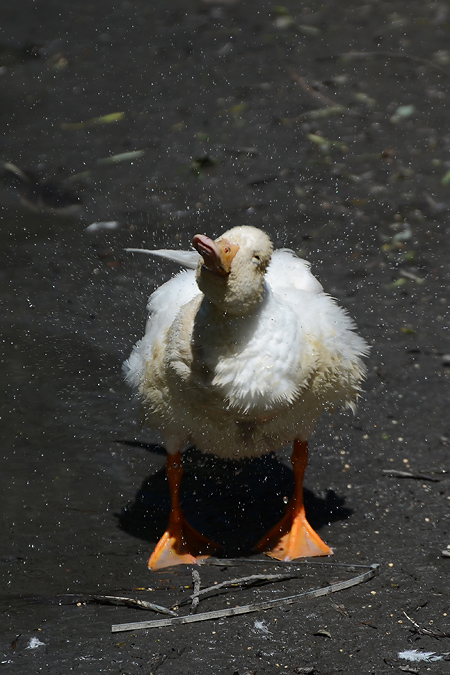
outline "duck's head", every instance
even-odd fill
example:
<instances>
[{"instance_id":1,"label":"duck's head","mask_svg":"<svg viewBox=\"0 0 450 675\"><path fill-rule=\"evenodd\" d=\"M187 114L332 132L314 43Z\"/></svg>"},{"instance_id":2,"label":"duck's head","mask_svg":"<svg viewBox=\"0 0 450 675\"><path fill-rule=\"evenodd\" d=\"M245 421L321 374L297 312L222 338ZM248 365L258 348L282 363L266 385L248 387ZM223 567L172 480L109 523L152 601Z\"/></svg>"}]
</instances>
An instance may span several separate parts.
<instances>
[{"instance_id":1,"label":"duck's head","mask_svg":"<svg viewBox=\"0 0 450 675\"><path fill-rule=\"evenodd\" d=\"M215 240L200 234L195 235L193 241L194 248L200 253L201 257L197 270L197 282L200 289L209 300L221 311L236 315L243 315L248 313L259 304L263 296L264 286L264 275L269 264L273 250L273 246L270 239L262 230L249 226L240 226L231 229Z\"/></svg>"}]
</instances>

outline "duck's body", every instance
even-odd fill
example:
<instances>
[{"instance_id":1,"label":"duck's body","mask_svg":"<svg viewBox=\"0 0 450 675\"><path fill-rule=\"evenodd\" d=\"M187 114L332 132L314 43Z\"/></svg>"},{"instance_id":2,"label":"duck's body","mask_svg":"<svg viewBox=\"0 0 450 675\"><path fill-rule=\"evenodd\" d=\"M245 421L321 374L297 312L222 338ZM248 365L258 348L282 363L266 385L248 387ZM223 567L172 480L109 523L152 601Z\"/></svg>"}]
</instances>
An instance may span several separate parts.
<instances>
[{"instance_id":1,"label":"duck's body","mask_svg":"<svg viewBox=\"0 0 450 675\"><path fill-rule=\"evenodd\" d=\"M238 316L223 315L198 289L194 271L182 272L158 289L150 298L148 326L145 337L137 344L128 362L130 379L139 391L148 423L201 449L226 458L258 456L277 449L296 438L307 440L324 409L354 404L362 376L360 356L365 344L351 329L351 322L310 273L307 264L288 251L275 252L267 273L264 294L260 304L250 315Z\"/></svg>"},{"instance_id":2,"label":"duck's body","mask_svg":"<svg viewBox=\"0 0 450 675\"><path fill-rule=\"evenodd\" d=\"M276 450L292 440L304 447L322 411L340 406L354 407L364 374L361 358L366 352L366 343L354 332L351 320L323 290L311 273L307 263L288 250L273 251L268 236L253 227L231 229L215 242L198 234L193 243L202 256L185 252L184 263L197 268L182 272L154 292L149 301L149 317L145 336L135 347L127 363L127 378L138 390L148 424L162 430L169 455L177 455L186 443L193 443L200 449L227 458L254 457ZM151 559L152 567L162 566L159 562ZM319 553L304 553L310 555L329 553L330 548Z\"/></svg>"}]
</instances>

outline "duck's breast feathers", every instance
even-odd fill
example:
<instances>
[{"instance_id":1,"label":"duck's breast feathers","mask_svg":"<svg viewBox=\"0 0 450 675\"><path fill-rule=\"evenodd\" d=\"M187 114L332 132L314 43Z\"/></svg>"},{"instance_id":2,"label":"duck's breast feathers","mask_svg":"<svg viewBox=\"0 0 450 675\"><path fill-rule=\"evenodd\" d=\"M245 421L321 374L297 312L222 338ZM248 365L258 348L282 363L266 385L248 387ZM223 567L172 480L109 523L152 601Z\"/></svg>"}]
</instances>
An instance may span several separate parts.
<instances>
[{"instance_id":1,"label":"duck's breast feathers","mask_svg":"<svg viewBox=\"0 0 450 675\"><path fill-rule=\"evenodd\" d=\"M212 341L205 351L210 357L210 367L214 374L213 385L219 389L231 407L247 412L251 410L260 412L264 412L283 403L287 406L297 395L300 382L306 380L313 365L307 352L301 353L300 347L306 338L299 318L282 297L275 297L268 286L265 299L258 314L253 317L231 319L217 339ZM228 345L223 339L229 336Z\"/></svg>"},{"instance_id":2,"label":"duck's breast feathers","mask_svg":"<svg viewBox=\"0 0 450 675\"><path fill-rule=\"evenodd\" d=\"M323 293L323 288L319 281L314 277L310 270L310 264L306 261L298 257L292 250L286 249L279 249L274 252L269 266L266 273L265 279L274 292L282 292L283 289L288 288L309 292L315 294Z\"/></svg>"}]
</instances>

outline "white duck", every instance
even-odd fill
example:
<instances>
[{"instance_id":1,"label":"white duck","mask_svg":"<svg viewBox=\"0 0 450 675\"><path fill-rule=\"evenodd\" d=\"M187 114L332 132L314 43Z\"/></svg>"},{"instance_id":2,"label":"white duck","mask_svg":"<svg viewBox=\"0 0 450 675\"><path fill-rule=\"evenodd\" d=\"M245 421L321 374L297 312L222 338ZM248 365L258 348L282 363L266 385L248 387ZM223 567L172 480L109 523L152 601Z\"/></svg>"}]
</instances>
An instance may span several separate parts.
<instances>
[{"instance_id":1,"label":"white duck","mask_svg":"<svg viewBox=\"0 0 450 675\"><path fill-rule=\"evenodd\" d=\"M365 371L361 359L367 352L366 342L355 333L353 323L310 273L309 264L287 249L274 251L269 236L255 227L244 226L231 229L214 241L201 234L193 238L194 251L141 251L176 261L191 269L181 272L154 292L149 299L146 335L136 344L126 365L128 381L138 390L147 424L162 429L167 454L167 472L171 496L171 510L168 527L149 560L149 569L201 560L217 549L216 545L189 525L181 509L179 496L182 473L181 450L188 443L224 458L257 457L293 441L294 493L280 522L257 544L256 549L280 560L331 554L331 550L312 529L306 518L303 503L303 479L308 457L308 439L323 411L342 406L354 409Z\"/></svg>"}]
</instances>

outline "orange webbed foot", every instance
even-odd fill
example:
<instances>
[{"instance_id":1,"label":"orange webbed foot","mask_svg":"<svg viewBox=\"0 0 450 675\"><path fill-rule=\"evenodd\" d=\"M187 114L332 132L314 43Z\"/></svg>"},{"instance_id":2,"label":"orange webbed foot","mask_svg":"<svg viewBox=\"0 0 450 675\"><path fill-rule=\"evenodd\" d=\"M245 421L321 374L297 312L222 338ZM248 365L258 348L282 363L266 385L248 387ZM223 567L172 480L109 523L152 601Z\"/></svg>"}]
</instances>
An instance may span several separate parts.
<instances>
[{"instance_id":1,"label":"orange webbed foot","mask_svg":"<svg viewBox=\"0 0 450 675\"><path fill-rule=\"evenodd\" d=\"M282 561L287 561L303 557L323 556L333 554L332 550L319 536L313 529L306 518L303 500L303 480L308 458L308 442L295 439L293 446L292 462L294 473L294 493L288 504L284 517L260 540L255 548L256 551L265 553L269 556Z\"/></svg>"},{"instance_id":2,"label":"orange webbed foot","mask_svg":"<svg viewBox=\"0 0 450 675\"><path fill-rule=\"evenodd\" d=\"M267 555L281 561L288 561L303 557L325 556L333 554L332 550L319 536L313 529L307 520L303 508L300 509L298 513L294 513L292 508L288 506L288 510L284 517L259 541L254 550L259 552L263 552Z\"/></svg>"},{"instance_id":3,"label":"orange webbed foot","mask_svg":"<svg viewBox=\"0 0 450 675\"><path fill-rule=\"evenodd\" d=\"M181 510L171 514L166 532L163 535L156 546L148 562L148 569L155 570L181 564L196 564L206 559L219 548L219 545L200 533L188 523Z\"/></svg>"}]
</instances>

